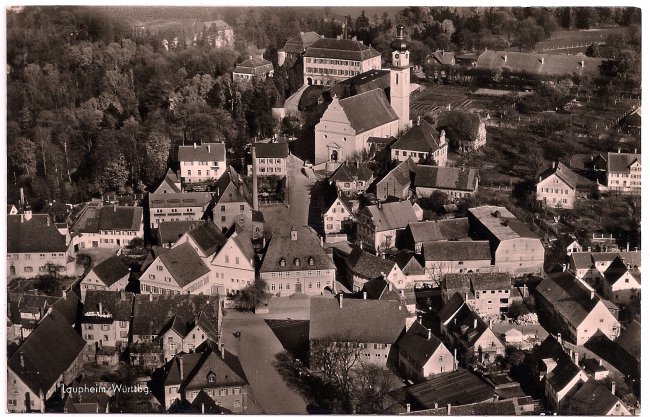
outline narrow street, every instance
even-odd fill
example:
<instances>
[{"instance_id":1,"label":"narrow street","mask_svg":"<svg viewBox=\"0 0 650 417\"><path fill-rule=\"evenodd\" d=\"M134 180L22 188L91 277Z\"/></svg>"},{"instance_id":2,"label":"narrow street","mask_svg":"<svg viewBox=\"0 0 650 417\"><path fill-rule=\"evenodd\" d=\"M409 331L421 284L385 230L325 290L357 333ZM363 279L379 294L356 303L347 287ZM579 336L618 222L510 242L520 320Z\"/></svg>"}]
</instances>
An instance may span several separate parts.
<instances>
[{"instance_id":1,"label":"narrow street","mask_svg":"<svg viewBox=\"0 0 650 417\"><path fill-rule=\"evenodd\" d=\"M310 201L310 190L314 181L309 179L302 173L303 161L291 154L288 159L288 179L289 201L289 216L294 226L303 226L308 225L308 220Z\"/></svg>"}]
</instances>

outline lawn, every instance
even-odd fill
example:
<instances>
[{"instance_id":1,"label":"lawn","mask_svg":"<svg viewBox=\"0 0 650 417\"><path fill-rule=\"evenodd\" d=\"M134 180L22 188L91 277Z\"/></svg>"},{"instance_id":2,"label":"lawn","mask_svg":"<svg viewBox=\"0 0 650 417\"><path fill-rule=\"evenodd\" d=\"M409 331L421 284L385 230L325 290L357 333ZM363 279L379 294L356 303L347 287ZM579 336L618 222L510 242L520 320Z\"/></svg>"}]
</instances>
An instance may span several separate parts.
<instances>
[{"instance_id":1,"label":"lawn","mask_svg":"<svg viewBox=\"0 0 650 417\"><path fill-rule=\"evenodd\" d=\"M535 51L540 51L551 48L559 48L574 45L590 44L596 42L605 42L608 36L614 34L620 34L624 32L626 28L608 28L604 29L576 30L564 30L553 32L549 39L537 43L535 47Z\"/></svg>"}]
</instances>

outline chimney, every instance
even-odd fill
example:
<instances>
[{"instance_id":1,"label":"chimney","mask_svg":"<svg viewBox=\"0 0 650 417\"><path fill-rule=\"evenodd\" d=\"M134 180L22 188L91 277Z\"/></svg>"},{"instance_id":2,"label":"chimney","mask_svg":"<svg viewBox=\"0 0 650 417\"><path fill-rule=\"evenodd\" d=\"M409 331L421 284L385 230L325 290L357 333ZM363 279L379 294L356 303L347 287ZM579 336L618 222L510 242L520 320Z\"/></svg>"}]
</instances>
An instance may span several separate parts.
<instances>
[{"instance_id":1,"label":"chimney","mask_svg":"<svg viewBox=\"0 0 650 417\"><path fill-rule=\"evenodd\" d=\"M51 221L50 223L50 219L49 215L47 215L46 220L46 224L49 228Z\"/></svg>"},{"instance_id":2,"label":"chimney","mask_svg":"<svg viewBox=\"0 0 650 417\"><path fill-rule=\"evenodd\" d=\"M590 291L590 299L593 300L595 295L594 293L596 292L592 289Z\"/></svg>"},{"instance_id":3,"label":"chimney","mask_svg":"<svg viewBox=\"0 0 650 417\"><path fill-rule=\"evenodd\" d=\"M422 316L419 316L418 319L417 319L420 324L422 323Z\"/></svg>"},{"instance_id":4,"label":"chimney","mask_svg":"<svg viewBox=\"0 0 650 417\"><path fill-rule=\"evenodd\" d=\"M507 55L503 55L503 58L504 62L507 62Z\"/></svg>"},{"instance_id":5,"label":"chimney","mask_svg":"<svg viewBox=\"0 0 650 417\"><path fill-rule=\"evenodd\" d=\"M431 338L432 333L430 328L426 330L428 331L427 335L427 340L430 340Z\"/></svg>"},{"instance_id":6,"label":"chimney","mask_svg":"<svg viewBox=\"0 0 650 417\"><path fill-rule=\"evenodd\" d=\"M292 241L296 241L298 240L298 236L297 231L292 228L291 233L291 239Z\"/></svg>"},{"instance_id":7,"label":"chimney","mask_svg":"<svg viewBox=\"0 0 650 417\"><path fill-rule=\"evenodd\" d=\"M340 293L338 299L339 297L339 308L343 309L343 293Z\"/></svg>"},{"instance_id":8,"label":"chimney","mask_svg":"<svg viewBox=\"0 0 650 417\"><path fill-rule=\"evenodd\" d=\"M579 354L576 350L574 353L574 361L576 365L579 365Z\"/></svg>"},{"instance_id":9,"label":"chimney","mask_svg":"<svg viewBox=\"0 0 650 417\"><path fill-rule=\"evenodd\" d=\"M336 39L339 40L341 39L341 35L337 35Z\"/></svg>"},{"instance_id":10,"label":"chimney","mask_svg":"<svg viewBox=\"0 0 650 417\"><path fill-rule=\"evenodd\" d=\"M367 298L367 292L365 291L363 291L363 299L366 300Z\"/></svg>"},{"instance_id":11,"label":"chimney","mask_svg":"<svg viewBox=\"0 0 650 417\"><path fill-rule=\"evenodd\" d=\"M98 307L99 313L100 315L103 314L103 303L101 302L99 302Z\"/></svg>"},{"instance_id":12,"label":"chimney","mask_svg":"<svg viewBox=\"0 0 650 417\"><path fill-rule=\"evenodd\" d=\"M585 62L583 58L580 62L580 67L584 67L584 64Z\"/></svg>"},{"instance_id":13,"label":"chimney","mask_svg":"<svg viewBox=\"0 0 650 417\"><path fill-rule=\"evenodd\" d=\"M182 356L180 356L178 357L179 367L179 372L181 381L182 381L184 377L183 366L183 360Z\"/></svg>"},{"instance_id":14,"label":"chimney","mask_svg":"<svg viewBox=\"0 0 650 417\"><path fill-rule=\"evenodd\" d=\"M124 291L120 291L120 299L121 301L125 301L126 299L126 295Z\"/></svg>"},{"instance_id":15,"label":"chimney","mask_svg":"<svg viewBox=\"0 0 650 417\"><path fill-rule=\"evenodd\" d=\"M454 348L453 358L454 358L453 368L454 372L457 368L457 348Z\"/></svg>"},{"instance_id":16,"label":"chimney","mask_svg":"<svg viewBox=\"0 0 650 417\"><path fill-rule=\"evenodd\" d=\"M257 211L259 210L258 189L258 183L257 166L255 146L252 146L252 165L253 165L252 169L253 173L252 185L253 191L252 189L253 197L253 210Z\"/></svg>"},{"instance_id":17,"label":"chimney","mask_svg":"<svg viewBox=\"0 0 650 417\"><path fill-rule=\"evenodd\" d=\"M201 405L201 414L205 414L205 402L202 402Z\"/></svg>"},{"instance_id":18,"label":"chimney","mask_svg":"<svg viewBox=\"0 0 650 417\"><path fill-rule=\"evenodd\" d=\"M20 222L23 223L24 223L24 214L20 214Z\"/></svg>"},{"instance_id":19,"label":"chimney","mask_svg":"<svg viewBox=\"0 0 650 417\"><path fill-rule=\"evenodd\" d=\"M541 64L544 64L544 57L541 57L540 60Z\"/></svg>"},{"instance_id":20,"label":"chimney","mask_svg":"<svg viewBox=\"0 0 650 417\"><path fill-rule=\"evenodd\" d=\"M324 247L324 240L323 236L320 236L320 246L323 247Z\"/></svg>"},{"instance_id":21,"label":"chimney","mask_svg":"<svg viewBox=\"0 0 650 417\"><path fill-rule=\"evenodd\" d=\"M637 148L634 148L634 154L638 153L637 152Z\"/></svg>"},{"instance_id":22,"label":"chimney","mask_svg":"<svg viewBox=\"0 0 650 417\"><path fill-rule=\"evenodd\" d=\"M43 388L41 388L39 389L40 407L40 411L41 413L45 413L45 407L46 397Z\"/></svg>"},{"instance_id":23,"label":"chimney","mask_svg":"<svg viewBox=\"0 0 650 417\"><path fill-rule=\"evenodd\" d=\"M149 301L152 302L153 302L153 295L151 292L149 295Z\"/></svg>"},{"instance_id":24,"label":"chimney","mask_svg":"<svg viewBox=\"0 0 650 417\"><path fill-rule=\"evenodd\" d=\"M196 149L196 144L194 141L193 146L193 148Z\"/></svg>"},{"instance_id":25,"label":"chimney","mask_svg":"<svg viewBox=\"0 0 650 417\"><path fill-rule=\"evenodd\" d=\"M378 209L381 210L382 208L382 203L380 200L377 204Z\"/></svg>"},{"instance_id":26,"label":"chimney","mask_svg":"<svg viewBox=\"0 0 650 417\"><path fill-rule=\"evenodd\" d=\"M221 358L224 359L225 359L225 348L224 343L220 343L220 350Z\"/></svg>"},{"instance_id":27,"label":"chimney","mask_svg":"<svg viewBox=\"0 0 650 417\"><path fill-rule=\"evenodd\" d=\"M24 357L24 353L21 351L19 351L19 356L21 369L25 367Z\"/></svg>"},{"instance_id":28,"label":"chimney","mask_svg":"<svg viewBox=\"0 0 650 417\"><path fill-rule=\"evenodd\" d=\"M618 147L617 153L621 153L621 149L622 148Z\"/></svg>"},{"instance_id":29,"label":"chimney","mask_svg":"<svg viewBox=\"0 0 650 417\"><path fill-rule=\"evenodd\" d=\"M493 320L491 318L489 321L489 329L492 329L493 324Z\"/></svg>"},{"instance_id":30,"label":"chimney","mask_svg":"<svg viewBox=\"0 0 650 417\"><path fill-rule=\"evenodd\" d=\"M566 271L567 267L567 265L568 264L564 263L562 265L562 270L563 272Z\"/></svg>"},{"instance_id":31,"label":"chimney","mask_svg":"<svg viewBox=\"0 0 650 417\"><path fill-rule=\"evenodd\" d=\"M25 204L24 190L22 186L20 189L20 207L23 208L24 208Z\"/></svg>"},{"instance_id":32,"label":"chimney","mask_svg":"<svg viewBox=\"0 0 650 417\"><path fill-rule=\"evenodd\" d=\"M465 302L468 302L469 296L467 290L465 293Z\"/></svg>"},{"instance_id":33,"label":"chimney","mask_svg":"<svg viewBox=\"0 0 650 417\"><path fill-rule=\"evenodd\" d=\"M475 317L473 324L473 328L476 329L477 327L477 320Z\"/></svg>"},{"instance_id":34,"label":"chimney","mask_svg":"<svg viewBox=\"0 0 650 417\"><path fill-rule=\"evenodd\" d=\"M615 394L616 382L614 381L612 381L612 384L611 389L612 395L617 395Z\"/></svg>"},{"instance_id":35,"label":"chimney","mask_svg":"<svg viewBox=\"0 0 650 417\"><path fill-rule=\"evenodd\" d=\"M560 345L563 346L562 337L561 333L557 333L557 340Z\"/></svg>"},{"instance_id":36,"label":"chimney","mask_svg":"<svg viewBox=\"0 0 650 417\"><path fill-rule=\"evenodd\" d=\"M440 145L444 145L446 142L446 138L445 131L443 130L440 131L439 139Z\"/></svg>"},{"instance_id":37,"label":"chimney","mask_svg":"<svg viewBox=\"0 0 650 417\"><path fill-rule=\"evenodd\" d=\"M209 153L211 153L211 145L207 145L208 154Z\"/></svg>"},{"instance_id":38,"label":"chimney","mask_svg":"<svg viewBox=\"0 0 650 417\"><path fill-rule=\"evenodd\" d=\"M451 405L449 402L447 405L447 415L451 415Z\"/></svg>"},{"instance_id":39,"label":"chimney","mask_svg":"<svg viewBox=\"0 0 650 417\"><path fill-rule=\"evenodd\" d=\"M411 411L411 405L412 404L408 403L406 405L406 413L410 413Z\"/></svg>"},{"instance_id":40,"label":"chimney","mask_svg":"<svg viewBox=\"0 0 650 417\"><path fill-rule=\"evenodd\" d=\"M434 409L437 409L438 407L438 403L436 403L438 402L434 403Z\"/></svg>"},{"instance_id":41,"label":"chimney","mask_svg":"<svg viewBox=\"0 0 650 417\"><path fill-rule=\"evenodd\" d=\"M417 116L417 120L416 124L419 125L420 125L421 117L420 115Z\"/></svg>"},{"instance_id":42,"label":"chimney","mask_svg":"<svg viewBox=\"0 0 650 417\"><path fill-rule=\"evenodd\" d=\"M67 299L67 293L64 289L62 292L62 297L64 300Z\"/></svg>"},{"instance_id":43,"label":"chimney","mask_svg":"<svg viewBox=\"0 0 650 417\"><path fill-rule=\"evenodd\" d=\"M602 366L602 358L600 358L599 361L599 365Z\"/></svg>"}]
</instances>

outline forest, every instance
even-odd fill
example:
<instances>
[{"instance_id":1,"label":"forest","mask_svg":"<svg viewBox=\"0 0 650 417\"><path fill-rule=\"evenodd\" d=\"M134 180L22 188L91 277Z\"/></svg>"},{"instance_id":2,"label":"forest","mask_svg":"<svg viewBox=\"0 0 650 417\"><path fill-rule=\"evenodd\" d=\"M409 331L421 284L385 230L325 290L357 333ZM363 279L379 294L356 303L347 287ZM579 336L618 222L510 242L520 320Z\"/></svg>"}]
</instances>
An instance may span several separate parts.
<instances>
[{"instance_id":1,"label":"forest","mask_svg":"<svg viewBox=\"0 0 650 417\"><path fill-rule=\"evenodd\" d=\"M7 12L7 166L8 202L17 202L19 188L24 187L28 200L36 211L52 200L73 204L114 191L120 194L150 190L161 180L179 145L207 141L226 141L229 163L240 165L247 145L257 137L270 136L275 129L270 110L276 101L286 98L302 85L302 65L277 68L276 50L301 31L315 31L329 38L342 33L342 21L325 15L325 9L285 8L227 8L218 10L179 8L178 19L223 19L233 27L236 40L233 48L215 48L197 44L166 50L161 41L175 36L182 40L192 35L182 23L157 30L136 30L126 11L120 14L116 8L66 7L29 7ZM395 24L405 24L411 41L412 61L421 65L432 50L440 49L466 52L515 47L527 51L559 29L626 26L640 35L640 8L500 8L496 9L408 7L394 16L362 13L349 21L349 34L379 50L388 60ZM231 73L236 64L259 52L276 65L274 79L251 83L233 83ZM607 57L617 51L602 48L592 53Z\"/></svg>"}]
</instances>

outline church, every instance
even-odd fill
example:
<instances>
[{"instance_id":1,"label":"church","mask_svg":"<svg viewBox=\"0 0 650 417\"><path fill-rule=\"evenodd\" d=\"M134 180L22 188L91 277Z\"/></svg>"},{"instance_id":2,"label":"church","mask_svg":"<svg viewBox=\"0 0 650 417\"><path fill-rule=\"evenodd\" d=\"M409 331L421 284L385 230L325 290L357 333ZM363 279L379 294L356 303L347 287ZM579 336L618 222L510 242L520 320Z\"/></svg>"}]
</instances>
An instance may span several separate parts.
<instances>
[{"instance_id":1,"label":"church","mask_svg":"<svg viewBox=\"0 0 650 417\"><path fill-rule=\"evenodd\" d=\"M405 39L404 27L400 25L397 29L397 38L391 45L393 50L392 57L392 66L390 70L390 103L383 90L379 88L349 97L341 100L335 95L315 129L315 164L330 161L342 162L368 149L368 138L373 137L394 137L410 127L409 108L410 92L411 88L408 44Z\"/></svg>"}]
</instances>

